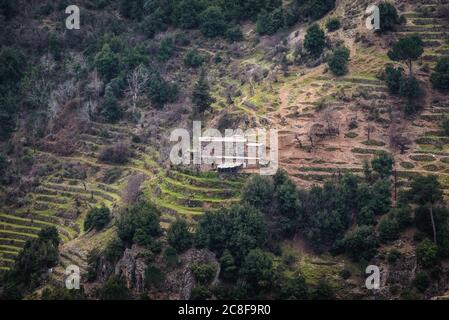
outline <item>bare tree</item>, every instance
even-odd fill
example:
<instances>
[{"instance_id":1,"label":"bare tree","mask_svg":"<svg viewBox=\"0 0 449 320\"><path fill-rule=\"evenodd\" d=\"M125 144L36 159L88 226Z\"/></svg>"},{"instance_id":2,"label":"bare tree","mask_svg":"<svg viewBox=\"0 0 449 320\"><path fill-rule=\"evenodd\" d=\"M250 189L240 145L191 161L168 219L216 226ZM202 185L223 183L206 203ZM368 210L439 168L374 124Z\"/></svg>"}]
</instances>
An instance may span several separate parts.
<instances>
[{"instance_id":1,"label":"bare tree","mask_svg":"<svg viewBox=\"0 0 449 320\"><path fill-rule=\"evenodd\" d=\"M394 135L391 139L391 146L399 149L401 154L404 154L407 149L408 151L408 146L413 142L408 138L399 133L399 134Z\"/></svg>"},{"instance_id":2,"label":"bare tree","mask_svg":"<svg viewBox=\"0 0 449 320\"><path fill-rule=\"evenodd\" d=\"M128 84L128 88L126 91L126 95L131 98L132 104L132 112L134 113L138 102L149 80L149 74L147 69L144 66L140 65L135 68L127 78Z\"/></svg>"},{"instance_id":3,"label":"bare tree","mask_svg":"<svg viewBox=\"0 0 449 320\"><path fill-rule=\"evenodd\" d=\"M316 143L326 136L326 131L324 125L323 125L319 123L314 123L310 128L307 134L308 137L312 148L316 147Z\"/></svg>"},{"instance_id":4,"label":"bare tree","mask_svg":"<svg viewBox=\"0 0 449 320\"><path fill-rule=\"evenodd\" d=\"M365 128L365 130L367 134L367 139L369 142L371 138L371 134L375 131L375 126L371 124L368 124Z\"/></svg>"},{"instance_id":5,"label":"bare tree","mask_svg":"<svg viewBox=\"0 0 449 320\"><path fill-rule=\"evenodd\" d=\"M323 114L322 119L323 122L326 123L326 131L327 135L332 136L338 135L340 131L339 129L340 127L340 119L338 115L337 116L334 109L326 109Z\"/></svg>"}]
</instances>

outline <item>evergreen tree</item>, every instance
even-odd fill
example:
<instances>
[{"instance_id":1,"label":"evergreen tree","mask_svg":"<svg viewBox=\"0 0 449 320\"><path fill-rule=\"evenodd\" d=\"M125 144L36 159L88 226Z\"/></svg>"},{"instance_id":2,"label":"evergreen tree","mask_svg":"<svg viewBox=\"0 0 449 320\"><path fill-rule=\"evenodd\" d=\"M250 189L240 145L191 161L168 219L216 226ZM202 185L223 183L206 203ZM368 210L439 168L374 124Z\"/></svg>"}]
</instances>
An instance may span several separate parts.
<instances>
[{"instance_id":1,"label":"evergreen tree","mask_svg":"<svg viewBox=\"0 0 449 320\"><path fill-rule=\"evenodd\" d=\"M315 24L308 28L305 38L304 43L304 47L309 54L316 58L320 56L322 53L326 44L326 40L325 35L322 29L316 24Z\"/></svg>"},{"instance_id":2,"label":"evergreen tree","mask_svg":"<svg viewBox=\"0 0 449 320\"><path fill-rule=\"evenodd\" d=\"M205 36L211 38L224 35L226 30L227 25L221 9L216 6L210 6L200 14L200 29Z\"/></svg>"},{"instance_id":3,"label":"evergreen tree","mask_svg":"<svg viewBox=\"0 0 449 320\"><path fill-rule=\"evenodd\" d=\"M389 31L394 31L397 24L399 24L399 17L396 9L393 4L389 2L383 1L385 2L382 2L378 5L380 17L380 28L379 32L383 33Z\"/></svg>"},{"instance_id":4,"label":"evergreen tree","mask_svg":"<svg viewBox=\"0 0 449 320\"><path fill-rule=\"evenodd\" d=\"M439 182L435 176L419 176L412 181L411 188L409 191L409 197L413 203L428 206L432 225L434 243L437 244L437 239L436 226L433 211L433 207L436 203L440 202L443 198L443 193Z\"/></svg>"},{"instance_id":5,"label":"evergreen tree","mask_svg":"<svg viewBox=\"0 0 449 320\"><path fill-rule=\"evenodd\" d=\"M186 221L182 219L178 219L171 224L169 228L167 233L167 237L168 243L180 253L181 253L190 248L193 242L193 234L190 232L189 227Z\"/></svg>"},{"instance_id":6,"label":"evergreen tree","mask_svg":"<svg viewBox=\"0 0 449 320\"><path fill-rule=\"evenodd\" d=\"M445 91L449 90L449 56L445 57L443 57L439 60L435 69L431 76L431 81L434 88L437 89Z\"/></svg>"},{"instance_id":7,"label":"evergreen tree","mask_svg":"<svg viewBox=\"0 0 449 320\"><path fill-rule=\"evenodd\" d=\"M106 88L105 99L102 110L102 114L106 119L108 121L113 123L116 122L122 118L123 112L121 108L118 103L117 99L114 94L111 86L107 86Z\"/></svg>"},{"instance_id":8,"label":"evergreen tree","mask_svg":"<svg viewBox=\"0 0 449 320\"><path fill-rule=\"evenodd\" d=\"M210 90L209 85L207 81L205 72L202 70L199 77L198 82L196 83L192 93L192 102L195 108L195 114L201 114L210 108L211 104L216 101L210 94Z\"/></svg>"},{"instance_id":9,"label":"evergreen tree","mask_svg":"<svg viewBox=\"0 0 449 320\"><path fill-rule=\"evenodd\" d=\"M413 35L402 38L394 44L392 48L388 53L389 58L394 61L400 61L406 63L409 69L409 76L411 77L413 73L412 63L422 55L424 51L422 39L417 35Z\"/></svg>"},{"instance_id":10,"label":"evergreen tree","mask_svg":"<svg viewBox=\"0 0 449 320\"><path fill-rule=\"evenodd\" d=\"M349 49L348 49L344 47L337 47L332 53L328 61L328 65L330 69L335 75L340 76L341 76L347 73L348 69L347 70L347 66L349 59L350 54Z\"/></svg>"}]
</instances>

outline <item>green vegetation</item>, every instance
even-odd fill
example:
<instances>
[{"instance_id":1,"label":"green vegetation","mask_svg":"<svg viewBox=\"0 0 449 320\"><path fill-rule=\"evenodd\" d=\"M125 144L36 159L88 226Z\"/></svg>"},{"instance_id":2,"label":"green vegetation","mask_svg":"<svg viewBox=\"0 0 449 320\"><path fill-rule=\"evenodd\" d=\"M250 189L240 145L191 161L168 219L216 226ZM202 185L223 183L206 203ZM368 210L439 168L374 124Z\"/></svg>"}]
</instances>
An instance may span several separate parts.
<instances>
[{"instance_id":1,"label":"green vegetation","mask_svg":"<svg viewBox=\"0 0 449 320\"><path fill-rule=\"evenodd\" d=\"M449 57L442 57L438 62L433 73L431 75L431 81L434 88L440 90L445 91L449 90Z\"/></svg>"},{"instance_id":2,"label":"green vegetation","mask_svg":"<svg viewBox=\"0 0 449 320\"><path fill-rule=\"evenodd\" d=\"M0 138L7 138L15 129L16 114L17 110L16 105L18 101L18 97L20 90L21 81L25 74L27 67L27 65L24 54L18 49L7 47L6 46L1 48L0 53ZM7 14L8 17L11 13L9 5L5 5L3 9Z\"/></svg>"},{"instance_id":3,"label":"green vegetation","mask_svg":"<svg viewBox=\"0 0 449 320\"><path fill-rule=\"evenodd\" d=\"M105 207L100 207L102 208L94 208L89 211L84 222L84 229L87 231L91 229L95 229L98 231L104 228L109 222L111 218L110 216L110 212L109 208Z\"/></svg>"},{"instance_id":4,"label":"green vegetation","mask_svg":"<svg viewBox=\"0 0 449 320\"><path fill-rule=\"evenodd\" d=\"M340 245L344 246L346 254L352 259L356 261L364 260L369 261L376 254L379 243L378 237L376 236L374 228L369 226L359 226L354 230L349 233L342 241Z\"/></svg>"},{"instance_id":5,"label":"green vegetation","mask_svg":"<svg viewBox=\"0 0 449 320\"><path fill-rule=\"evenodd\" d=\"M183 252L192 246L193 242L193 235L189 229L189 226L185 220L179 219L170 225L167 234L167 239L169 244L179 252Z\"/></svg>"},{"instance_id":6,"label":"green vegetation","mask_svg":"<svg viewBox=\"0 0 449 320\"><path fill-rule=\"evenodd\" d=\"M227 25L223 14L221 8L214 6L210 6L200 14L199 18L200 24L200 29L205 36L211 38L224 35L226 30Z\"/></svg>"},{"instance_id":7,"label":"green vegetation","mask_svg":"<svg viewBox=\"0 0 449 320\"><path fill-rule=\"evenodd\" d=\"M409 69L409 77L411 77L413 73L413 64L412 66L413 61L418 59L424 52L422 39L417 35L411 35L413 36L408 36L400 39L393 45L392 49L388 52L388 56L391 60L396 61L400 61L406 63Z\"/></svg>"},{"instance_id":8,"label":"green vegetation","mask_svg":"<svg viewBox=\"0 0 449 320\"><path fill-rule=\"evenodd\" d=\"M400 20L396 9L393 4L389 2L384 1L380 3L379 2L378 8L379 6L380 20L380 28L379 32L384 33L390 31L395 31L395 27L400 23Z\"/></svg>"},{"instance_id":9,"label":"green vegetation","mask_svg":"<svg viewBox=\"0 0 449 320\"><path fill-rule=\"evenodd\" d=\"M57 229L54 227L47 227L40 231L37 238L28 240L22 250L17 257L14 266L4 277L2 281L2 298L7 299L18 299L25 293L30 292L40 285L42 275L46 273L49 268L53 267L57 264L59 255L58 248L60 241Z\"/></svg>"},{"instance_id":10,"label":"green vegetation","mask_svg":"<svg viewBox=\"0 0 449 320\"><path fill-rule=\"evenodd\" d=\"M106 89L105 98L102 109L102 114L106 119L107 121L112 123L116 122L121 119L122 115L123 115L123 111L119 105L117 99L114 94L113 88L111 86L107 86Z\"/></svg>"},{"instance_id":11,"label":"green vegetation","mask_svg":"<svg viewBox=\"0 0 449 320\"><path fill-rule=\"evenodd\" d=\"M194 88L192 94L192 102L195 108L195 113L200 114L204 113L208 109L209 109L211 105L215 100L210 94L210 90L209 85L207 81L205 71L201 71L199 79Z\"/></svg>"},{"instance_id":12,"label":"green vegetation","mask_svg":"<svg viewBox=\"0 0 449 320\"><path fill-rule=\"evenodd\" d=\"M315 58L319 57L322 53L326 44L326 38L323 30L316 24L313 25L307 29L307 32L304 41L304 47L309 54L313 57Z\"/></svg>"},{"instance_id":13,"label":"green vegetation","mask_svg":"<svg viewBox=\"0 0 449 320\"><path fill-rule=\"evenodd\" d=\"M153 239L161 234L161 229L159 223L159 212L153 205L143 201L140 201L127 209L120 217L117 224L118 230L118 234L121 240L126 243L136 243L142 245L149 245L155 240Z\"/></svg>"},{"instance_id":14,"label":"green vegetation","mask_svg":"<svg viewBox=\"0 0 449 320\"><path fill-rule=\"evenodd\" d=\"M216 273L216 269L214 265L208 264L193 264L191 267L192 272L194 275L196 280L199 284L204 285L210 284L210 283L213 279Z\"/></svg>"},{"instance_id":15,"label":"green vegetation","mask_svg":"<svg viewBox=\"0 0 449 320\"><path fill-rule=\"evenodd\" d=\"M335 75L340 76L345 75L348 71L347 66L349 59L350 54L349 49L348 49L344 47L339 47L334 50L333 51L328 61L328 65L330 69Z\"/></svg>"},{"instance_id":16,"label":"green vegetation","mask_svg":"<svg viewBox=\"0 0 449 320\"><path fill-rule=\"evenodd\" d=\"M438 247L434 244L428 239L426 239L416 246L416 253L417 261L420 266L424 268L431 268L436 266L438 262Z\"/></svg>"},{"instance_id":17,"label":"green vegetation","mask_svg":"<svg viewBox=\"0 0 449 320\"><path fill-rule=\"evenodd\" d=\"M331 18L326 22L326 27L328 32L332 32L337 30L340 29L341 25L341 23L339 19L335 17Z\"/></svg>"},{"instance_id":18,"label":"green vegetation","mask_svg":"<svg viewBox=\"0 0 449 320\"><path fill-rule=\"evenodd\" d=\"M195 49L189 49L186 54L184 58L184 62L186 66L193 67L198 67L202 65L204 61L204 57Z\"/></svg>"},{"instance_id":19,"label":"green vegetation","mask_svg":"<svg viewBox=\"0 0 449 320\"><path fill-rule=\"evenodd\" d=\"M97 295L99 299L104 300L127 300L131 298L131 294L130 290L126 286L124 280L118 276L112 275L102 287L97 290Z\"/></svg>"}]
</instances>

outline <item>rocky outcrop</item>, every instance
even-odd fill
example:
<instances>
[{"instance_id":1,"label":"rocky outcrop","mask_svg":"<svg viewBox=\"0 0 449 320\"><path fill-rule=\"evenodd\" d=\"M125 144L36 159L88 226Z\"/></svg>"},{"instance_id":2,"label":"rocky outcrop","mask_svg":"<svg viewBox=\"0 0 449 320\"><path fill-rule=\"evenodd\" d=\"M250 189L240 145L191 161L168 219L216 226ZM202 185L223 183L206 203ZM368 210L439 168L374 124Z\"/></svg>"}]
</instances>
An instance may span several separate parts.
<instances>
[{"instance_id":1,"label":"rocky outcrop","mask_svg":"<svg viewBox=\"0 0 449 320\"><path fill-rule=\"evenodd\" d=\"M151 264L161 270L164 275L164 282L156 288L145 288L145 273L148 266L145 255L146 248L134 245L130 248L126 248L122 256L115 266L103 259L101 260L97 274L97 284L103 283L113 274L118 275L124 280L126 285L136 296L141 294L147 292L150 297L157 299L179 299L188 300L196 283L194 276L191 270L192 265L197 264L210 264L215 265L216 273L212 284L218 283L218 278L220 271L220 266L216 258L214 253L206 249L190 249L178 257L178 264L171 268L166 265L162 255L157 256Z\"/></svg>"},{"instance_id":2,"label":"rocky outcrop","mask_svg":"<svg viewBox=\"0 0 449 320\"><path fill-rule=\"evenodd\" d=\"M135 245L130 248L126 248L124 252L122 257L115 266L115 274L121 276L125 281L127 287L131 289L137 293L143 292L145 287L145 278L146 264L143 257L143 249Z\"/></svg>"},{"instance_id":3,"label":"rocky outcrop","mask_svg":"<svg viewBox=\"0 0 449 320\"><path fill-rule=\"evenodd\" d=\"M215 265L217 271L215 277L215 282L218 282L218 276L220 271L220 267L214 253L206 249L189 249L187 252L180 256L179 267L172 271L166 274L166 279L165 286L171 293L171 299L189 299L191 292L195 285L195 279L190 267L194 264L211 264Z\"/></svg>"}]
</instances>

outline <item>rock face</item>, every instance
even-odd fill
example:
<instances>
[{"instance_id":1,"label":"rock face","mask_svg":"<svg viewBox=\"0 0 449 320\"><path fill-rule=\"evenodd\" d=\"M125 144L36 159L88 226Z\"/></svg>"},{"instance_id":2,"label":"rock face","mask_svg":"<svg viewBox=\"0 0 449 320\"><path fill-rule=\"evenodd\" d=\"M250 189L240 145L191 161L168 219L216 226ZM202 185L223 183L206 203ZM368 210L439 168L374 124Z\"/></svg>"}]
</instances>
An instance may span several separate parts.
<instances>
[{"instance_id":1,"label":"rock face","mask_svg":"<svg viewBox=\"0 0 449 320\"><path fill-rule=\"evenodd\" d=\"M215 266L217 271L215 277L214 282L218 282L218 276L220 272L220 267L214 253L206 249L191 249L180 256L179 265L176 269L166 274L166 279L165 284L166 288L171 294L170 298L175 299L180 299L185 300L190 298L191 291L195 285L195 281L194 276L191 270L191 266L194 264L211 264Z\"/></svg>"},{"instance_id":2,"label":"rock face","mask_svg":"<svg viewBox=\"0 0 449 320\"><path fill-rule=\"evenodd\" d=\"M216 258L214 253L206 249L191 249L179 256L178 263L174 268L168 268L161 255L155 258L152 265L160 269L165 276L164 282L157 288L149 288L148 293L150 297L157 299L179 299L188 300L196 283L194 276L191 270L192 264L211 264L215 266L216 272L213 284L218 282L218 276L220 272L220 266ZM139 295L145 292L145 273L148 266L144 258L145 249L134 244L131 248L127 248L118 262L114 266L103 260L99 266L97 281L103 283L114 273L124 279L126 285L135 295Z\"/></svg>"},{"instance_id":3,"label":"rock face","mask_svg":"<svg viewBox=\"0 0 449 320\"><path fill-rule=\"evenodd\" d=\"M129 289L131 289L137 293L143 292L145 285L145 271L147 267L143 258L143 249L135 245L130 248L126 248L124 252L122 258L118 262L115 267L115 274L120 276L124 279L126 284Z\"/></svg>"}]
</instances>

